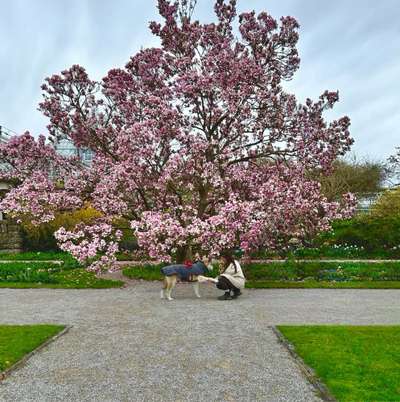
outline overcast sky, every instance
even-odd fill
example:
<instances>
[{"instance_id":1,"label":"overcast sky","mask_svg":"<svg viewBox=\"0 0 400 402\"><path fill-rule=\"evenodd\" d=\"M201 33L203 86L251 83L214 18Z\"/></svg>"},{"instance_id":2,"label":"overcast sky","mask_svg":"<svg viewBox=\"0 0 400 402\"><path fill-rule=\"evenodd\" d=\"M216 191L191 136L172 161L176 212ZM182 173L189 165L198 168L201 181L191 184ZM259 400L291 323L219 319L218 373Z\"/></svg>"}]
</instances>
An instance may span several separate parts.
<instances>
[{"instance_id":1,"label":"overcast sky","mask_svg":"<svg viewBox=\"0 0 400 402\"><path fill-rule=\"evenodd\" d=\"M264 10L276 18L285 15L293 15L301 24L299 46L301 66L294 79L286 86L302 101L307 97L316 98L326 89L340 91L340 102L328 118L347 114L352 120L351 132L356 141L353 150L358 156L384 160L400 142L400 0L238 0L239 11ZM0 124L18 132L29 130L35 134L46 133L46 120L36 108L41 98L40 86L46 77L75 64L83 65L94 79L101 79L111 67L123 67L130 57L142 47L155 46L159 43L148 30L148 22L157 18L156 0L0 0L1 8L0 41ZM196 17L203 21L213 21L213 0L198 0Z\"/></svg>"}]
</instances>

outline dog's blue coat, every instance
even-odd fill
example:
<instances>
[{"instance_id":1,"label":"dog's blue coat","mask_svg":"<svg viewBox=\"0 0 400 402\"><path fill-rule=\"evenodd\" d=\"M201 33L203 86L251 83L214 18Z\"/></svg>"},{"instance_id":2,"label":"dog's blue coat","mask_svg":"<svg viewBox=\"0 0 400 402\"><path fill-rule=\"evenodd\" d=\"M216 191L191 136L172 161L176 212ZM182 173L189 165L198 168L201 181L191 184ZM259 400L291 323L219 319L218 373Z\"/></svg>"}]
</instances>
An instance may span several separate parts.
<instances>
[{"instance_id":1,"label":"dog's blue coat","mask_svg":"<svg viewBox=\"0 0 400 402\"><path fill-rule=\"evenodd\" d=\"M161 268L161 272L166 276L177 275L181 281L189 281L193 275L204 275L208 270L204 263L200 261L196 261L189 269L186 265L181 264L177 264L166 266Z\"/></svg>"}]
</instances>

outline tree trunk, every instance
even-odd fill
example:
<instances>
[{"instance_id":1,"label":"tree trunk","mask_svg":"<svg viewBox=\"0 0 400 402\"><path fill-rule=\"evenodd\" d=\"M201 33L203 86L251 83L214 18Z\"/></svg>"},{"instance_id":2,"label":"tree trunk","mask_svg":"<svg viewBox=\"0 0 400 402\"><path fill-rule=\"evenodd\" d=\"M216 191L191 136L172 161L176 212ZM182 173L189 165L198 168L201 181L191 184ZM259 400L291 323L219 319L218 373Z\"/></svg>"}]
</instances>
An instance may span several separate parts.
<instances>
[{"instance_id":1,"label":"tree trunk","mask_svg":"<svg viewBox=\"0 0 400 402\"><path fill-rule=\"evenodd\" d=\"M179 247L176 255L177 263L182 263L187 260L192 260L192 248L190 245L186 245L182 247Z\"/></svg>"}]
</instances>

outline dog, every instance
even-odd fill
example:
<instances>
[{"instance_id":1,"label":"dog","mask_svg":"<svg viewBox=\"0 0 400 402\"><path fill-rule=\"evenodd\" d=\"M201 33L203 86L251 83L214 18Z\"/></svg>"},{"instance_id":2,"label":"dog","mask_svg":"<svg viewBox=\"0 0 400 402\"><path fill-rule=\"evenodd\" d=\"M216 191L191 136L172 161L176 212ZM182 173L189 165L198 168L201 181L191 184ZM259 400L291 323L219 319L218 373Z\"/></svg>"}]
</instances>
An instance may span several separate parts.
<instances>
[{"instance_id":1,"label":"dog","mask_svg":"<svg viewBox=\"0 0 400 402\"><path fill-rule=\"evenodd\" d=\"M164 276L163 288L161 290L160 295L161 299L165 298L169 301L173 300L171 294L178 280L193 283L194 292L197 298L201 297L199 290L199 282L198 278L202 276L213 269L213 268L209 260L207 258L199 259L194 264L180 264L170 265L162 268L161 271Z\"/></svg>"}]
</instances>

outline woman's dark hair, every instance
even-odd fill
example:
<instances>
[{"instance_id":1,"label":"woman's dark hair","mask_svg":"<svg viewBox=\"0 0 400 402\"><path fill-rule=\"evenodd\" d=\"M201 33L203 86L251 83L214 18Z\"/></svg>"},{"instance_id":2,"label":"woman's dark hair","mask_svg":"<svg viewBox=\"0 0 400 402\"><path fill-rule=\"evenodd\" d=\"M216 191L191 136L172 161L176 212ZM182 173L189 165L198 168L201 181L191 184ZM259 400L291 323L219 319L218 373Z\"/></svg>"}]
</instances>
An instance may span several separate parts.
<instances>
[{"instance_id":1,"label":"woman's dark hair","mask_svg":"<svg viewBox=\"0 0 400 402\"><path fill-rule=\"evenodd\" d=\"M224 251L220 253L220 257L222 257L226 260L226 264L224 267L224 271L227 269L230 264L233 264L235 268L236 273L237 272L237 268L235 260L233 256L233 253L229 251Z\"/></svg>"}]
</instances>

